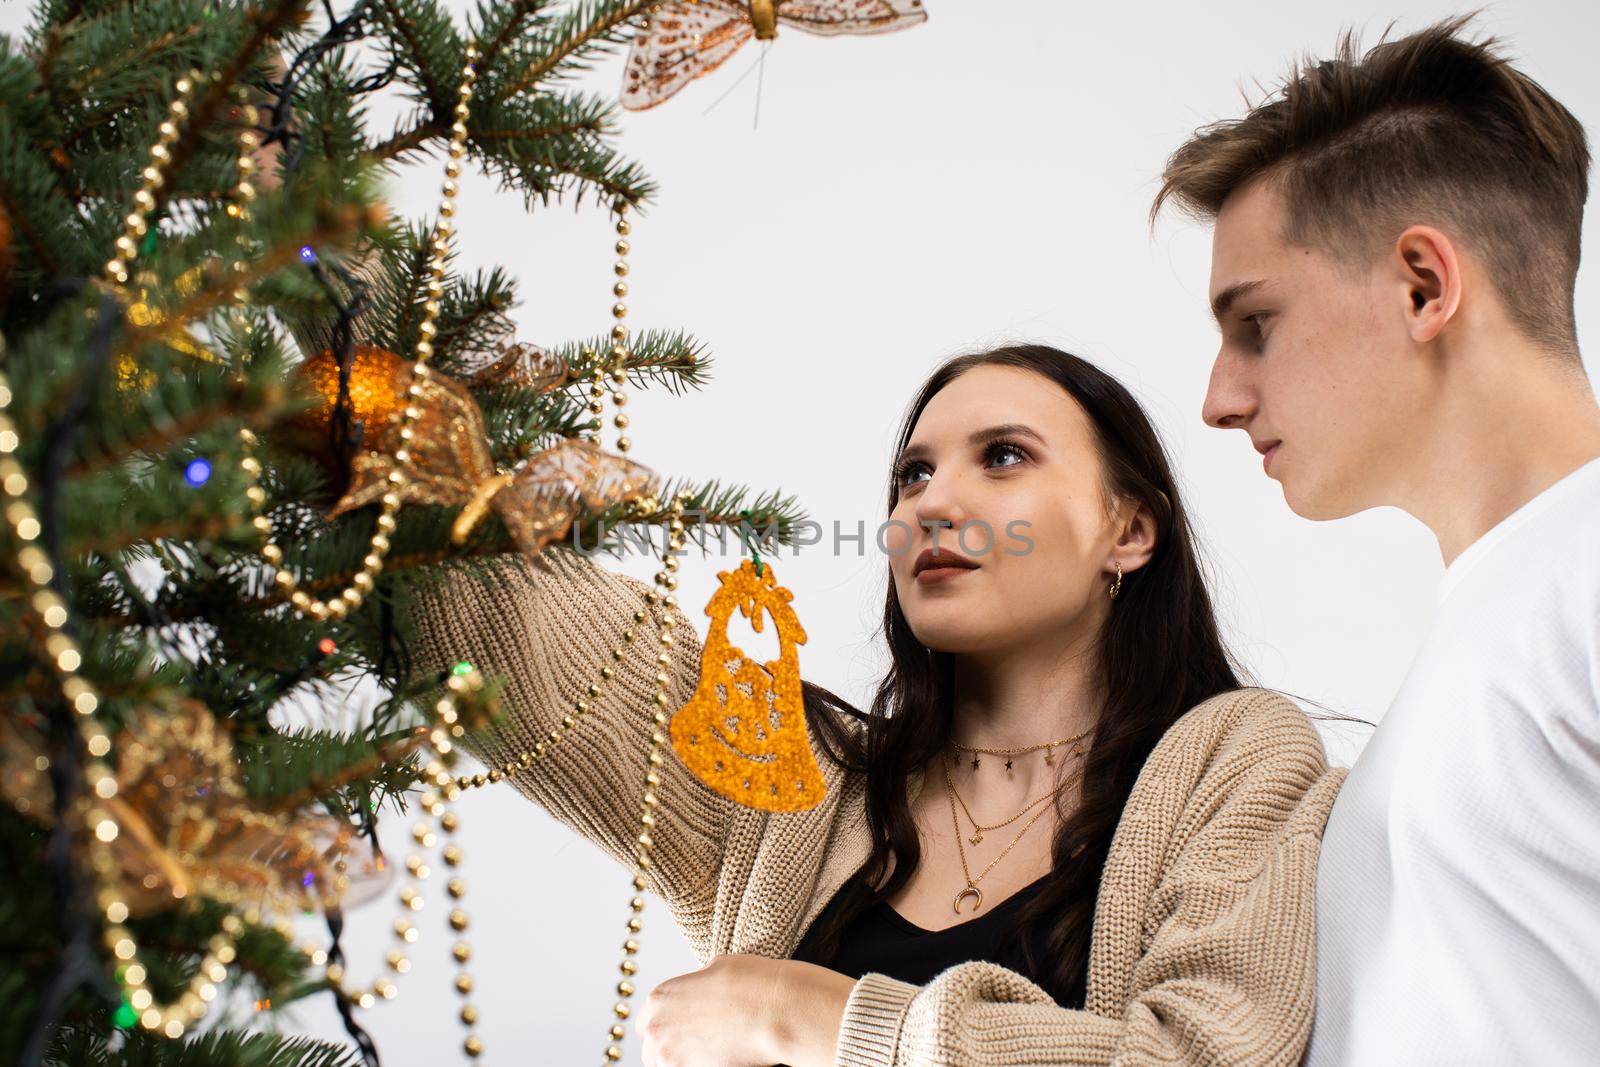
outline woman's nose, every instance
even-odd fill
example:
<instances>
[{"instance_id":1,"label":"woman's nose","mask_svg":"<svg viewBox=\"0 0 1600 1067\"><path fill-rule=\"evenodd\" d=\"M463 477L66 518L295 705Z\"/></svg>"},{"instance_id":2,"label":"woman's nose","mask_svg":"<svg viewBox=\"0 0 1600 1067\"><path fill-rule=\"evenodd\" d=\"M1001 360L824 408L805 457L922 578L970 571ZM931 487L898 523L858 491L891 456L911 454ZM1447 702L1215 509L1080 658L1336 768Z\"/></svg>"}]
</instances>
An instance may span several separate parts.
<instances>
[{"instance_id":1,"label":"woman's nose","mask_svg":"<svg viewBox=\"0 0 1600 1067\"><path fill-rule=\"evenodd\" d=\"M960 501L960 490L954 475L935 472L918 495L913 511L921 527L919 534L936 525L959 528L966 517L964 508Z\"/></svg>"}]
</instances>

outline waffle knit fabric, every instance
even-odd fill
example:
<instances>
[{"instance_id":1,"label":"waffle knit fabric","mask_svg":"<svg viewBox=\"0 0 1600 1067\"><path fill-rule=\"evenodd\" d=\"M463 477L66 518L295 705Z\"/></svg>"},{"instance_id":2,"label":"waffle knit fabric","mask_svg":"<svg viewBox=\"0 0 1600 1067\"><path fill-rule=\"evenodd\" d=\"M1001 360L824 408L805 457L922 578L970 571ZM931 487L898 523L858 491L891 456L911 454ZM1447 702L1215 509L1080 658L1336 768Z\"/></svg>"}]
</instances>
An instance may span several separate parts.
<instances>
[{"instance_id":1,"label":"waffle knit fabric","mask_svg":"<svg viewBox=\"0 0 1600 1067\"><path fill-rule=\"evenodd\" d=\"M1220 694L1190 710L1166 732L1143 769L1115 832L1096 906L1085 1009L1065 1010L1028 977L988 961L973 961L949 968L923 987L869 972L850 993L834 1057L838 1067L1198 1063L1238 1065L1298 1063L1308 1038L1313 1012L1315 875L1322 828L1345 771L1329 768L1316 729L1297 705L1269 690L1246 688ZM502 768L545 738L609 664L617 671L585 714L538 762L508 779L525 797L632 869L651 732L660 606L645 608L646 585L567 549L548 549L540 556L548 571L516 556L497 557L481 575L449 563L415 586L408 606L417 632L414 665L440 671L463 658L504 681L504 718L462 743L490 768ZM769 813L735 804L703 785L669 750L662 766L649 888L663 898L702 964L719 954L750 953L786 959L831 896L868 858L864 776L843 770L816 751L828 789L823 803L804 813ZM687 703L698 681L700 642L689 619L675 606L669 708ZM630 644L619 637L631 625L639 632Z\"/></svg>"}]
</instances>

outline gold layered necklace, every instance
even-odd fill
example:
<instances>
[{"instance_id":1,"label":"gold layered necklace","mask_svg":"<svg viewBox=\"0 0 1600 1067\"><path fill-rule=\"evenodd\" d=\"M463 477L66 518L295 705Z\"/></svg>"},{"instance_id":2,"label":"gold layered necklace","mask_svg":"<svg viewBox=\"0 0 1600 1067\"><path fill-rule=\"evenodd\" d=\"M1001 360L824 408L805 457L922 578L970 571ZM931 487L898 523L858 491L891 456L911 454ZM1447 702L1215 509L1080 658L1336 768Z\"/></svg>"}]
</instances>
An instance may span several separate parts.
<instances>
[{"instance_id":1,"label":"gold layered necklace","mask_svg":"<svg viewBox=\"0 0 1600 1067\"><path fill-rule=\"evenodd\" d=\"M1046 765L1053 765L1056 749L1069 745L1067 759L1084 755L1082 743L1093 731L1093 727L1071 737L1028 746L1009 748L995 748L968 746L951 741L952 746L959 751L974 754L970 764L975 771L980 765L979 755L991 755L1005 758L1005 769L1012 770L1015 757L1043 750L1045 754L1044 761Z\"/></svg>"},{"instance_id":2,"label":"gold layered necklace","mask_svg":"<svg viewBox=\"0 0 1600 1067\"><path fill-rule=\"evenodd\" d=\"M977 884L1007 855L1035 823L1051 809L1043 804L1057 796L1061 791L1082 777L1082 769L1075 771L1045 795L1031 802L1015 815L1001 823L982 828L971 816L955 787L947 764L941 760L941 767L950 803L952 822L956 832L956 843L966 885L956 895L953 901L953 909L959 916L962 901L969 896L974 899L972 911L976 912L982 908L983 894ZM1007 846L975 877L970 872L962 842L963 833L957 814L958 803L979 832L970 840L975 844L982 840L982 830L995 829L1007 825L1035 807L1040 808L1028 820Z\"/></svg>"}]
</instances>

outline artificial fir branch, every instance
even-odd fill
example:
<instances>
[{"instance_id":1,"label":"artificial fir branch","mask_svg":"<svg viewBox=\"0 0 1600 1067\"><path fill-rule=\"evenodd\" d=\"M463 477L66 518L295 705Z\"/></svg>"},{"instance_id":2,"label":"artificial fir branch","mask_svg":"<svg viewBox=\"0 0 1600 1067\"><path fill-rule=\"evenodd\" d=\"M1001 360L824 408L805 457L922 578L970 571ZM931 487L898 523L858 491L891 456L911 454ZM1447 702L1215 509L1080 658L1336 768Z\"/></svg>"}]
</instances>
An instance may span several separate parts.
<instances>
[{"instance_id":1,"label":"artificial fir branch","mask_svg":"<svg viewBox=\"0 0 1600 1067\"><path fill-rule=\"evenodd\" d=\"M485 70L491 69L503 48L517 37L520 31L548 5L548 0L512 0L497 9L495 13L501 20L498 26L491 20L486 22L478 34L481 58L480 65Z\"/></svg>"},{"instance_id":2,"label":"artificial fir branch","mask_svg":"<svg viewBox=\"0 0 1600 1067\"><path fill-rule=\"evenodd\" d=\"M204 135L216 118L225 112L233 87L250 64L256 60L272 41L303 20L307 0L274 0L263 8L248 8L243 16L250 29L234 53L207 81L197 100L190 107L189 117L172 147L168 172L174 174L181 172L184 164L197 149ZM162 202L158 195L157 206Z\"/></svg>"},{"instance_id":3,"label":"artificial fir branch","mask_svg":"<svg viewBox=\"0 0 1600 1067\"><path fill-rule=\"evenodd\" d=\"M211 279L213 284L203 286L175 307L164 311L161 323L145 326L134 326L127 334L129 348L136 352L170 332L174 325L192 322L212 311L231 303L234 289L246 288L298 261L302 247L337 245L367 226L382 222L382 212L346 204L327 214L312 230L281 241L244 265L244 270Z\"/></svg>"},{"instance_id":4,"label":"artificial fir branch","mask_svg":"<svg viewBox=\"0 0 1600 1067\"><path fill-rule=\"evenodd\" d=\"M210 404L181 414L178 418L148 423L140 434L125 441L123 449L117 452L100 451L79 455L63 472L68 479L77 479L101 472L137 455L152 455L167 451L184 441L200 436L224 423L241 422L249 424L258 422L282 406L285 391L280 383L266 382L252 396L243 385L229 378L227 393Z\"/></svg>"},{"instance_id":5,"label":"artificial fir branch","mask_svg":"<svg viewBox=\"0 0 1600 1067\"><path fill-rule=\"evenodd\" d=\"M621 28L630 20L644 13L658 4L660 0L598 0L598 2L576 4L573 11L554 26L540 43L545 46L543 52L511 78L509 85L500 88L498 95L502 98L525 92L570 59L588 50L613 42Z\"/></svg>"}]
</instances>

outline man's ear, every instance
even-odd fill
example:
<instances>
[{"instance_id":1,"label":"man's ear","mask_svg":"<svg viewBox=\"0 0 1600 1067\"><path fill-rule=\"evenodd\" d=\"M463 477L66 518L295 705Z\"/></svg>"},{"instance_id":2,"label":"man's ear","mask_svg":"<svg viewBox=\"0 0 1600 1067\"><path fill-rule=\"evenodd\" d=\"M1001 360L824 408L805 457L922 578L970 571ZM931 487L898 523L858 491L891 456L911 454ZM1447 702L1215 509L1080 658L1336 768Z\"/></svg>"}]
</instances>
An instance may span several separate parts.
<instances>
[{"instance_id":1,"label":"man's ear","mask_svg":"<svg viewBox=\"0 0 1600 1067\"><path fill-rule=\"evenodd\" d=\"M1428 226L1414 225L1403 232L1396 241L1394 265L1407 299L1407 329L1414 341L1424 343L1434 340L1456 313L1461 301L1463 281L1460 262L1452 241L1443 232Z\"/></svg>"}]
</instances>

